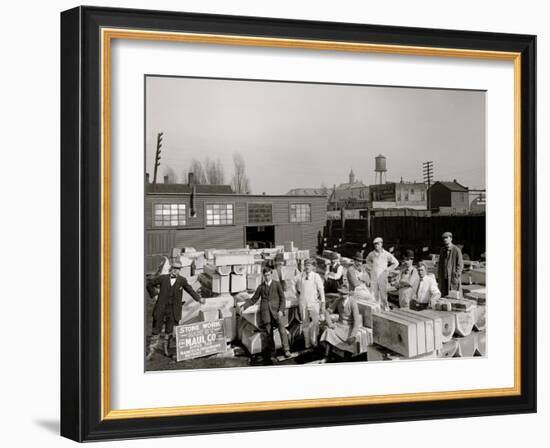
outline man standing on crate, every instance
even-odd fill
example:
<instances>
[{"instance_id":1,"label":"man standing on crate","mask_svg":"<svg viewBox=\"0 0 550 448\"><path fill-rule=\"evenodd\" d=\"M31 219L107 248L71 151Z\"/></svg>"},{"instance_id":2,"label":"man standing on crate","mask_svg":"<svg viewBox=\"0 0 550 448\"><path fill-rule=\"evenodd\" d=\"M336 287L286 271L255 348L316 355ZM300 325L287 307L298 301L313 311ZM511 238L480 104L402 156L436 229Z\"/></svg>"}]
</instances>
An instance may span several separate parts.
<instances>
[{"instance_id":1,"label":"man standing on crate","mask_svg":"<svg viewBox=\"0 0 550 448\"><path fill-rule=\"evenodd\" d=\"M290 358L291 356L288 339L284 324L284 320L286 305L286 300L283 289L280 282L273 280L272 275L272 269L266 266L263 270L263 282L259 285L254 294L249 300L244 303L242 308L241 313L249 307L253 305L260 299L260 307L261 331L267 334L268 345L263 353L269 358L275 353L275 348L274 331L278 328L283 348L285 357Z\"/></svg>"},{"instance_id":2,"label":"man standing on crate","mask_svg":"<svg viewBox=\"0 0 550 448\"><path fill-rule=\"evenodd\" d=\"M388 274L397 268L399 264L396 258L389 252L383 249L383 241L381 237L377 237L373 240L374 250L369 253L366 260L367 267L371 280L371 291L375 299L381 306L383 310L388 310L389 306L387 300L387 284Z\"/></svg>"},{"instance_id":3,"label":"man standing on crate","mask_svg":"<svg viewBox=\"0 0 550 448\"><path fill-rule=\"evenodd\" d=\"M453 244L452 243L452 238L453 236L451 232L445 232L442 234L443 246L440 252L438 264L438 279L439 289L443 297L448 296L450 291L461 291L461 278L464 264L460 248Z\"/></svg>"},{"instance_id":4,"label":"man standing on crate","mask_svg":"<svg viewBox=\"0 0 550 448\"><path fill-rule=\"evenodd\" d=\"M156 349L161 349L165 356L170 357L168 349L170 341L172 337L174 325L178 324L180 320L182 311L182 295L184 290L197 302L204 304L206 300L197 294L184 277L179 275L180 270L182 266L179 262L175 262L171 265L169 274L161 275L148 280L149 286L156 286L160 287L158 298L153 309L153 323L152 334L147 355L147 359L151 358ZM163 339L161 333L163 325L165 326L165 334Z\"/></svg>"}]
</instances>

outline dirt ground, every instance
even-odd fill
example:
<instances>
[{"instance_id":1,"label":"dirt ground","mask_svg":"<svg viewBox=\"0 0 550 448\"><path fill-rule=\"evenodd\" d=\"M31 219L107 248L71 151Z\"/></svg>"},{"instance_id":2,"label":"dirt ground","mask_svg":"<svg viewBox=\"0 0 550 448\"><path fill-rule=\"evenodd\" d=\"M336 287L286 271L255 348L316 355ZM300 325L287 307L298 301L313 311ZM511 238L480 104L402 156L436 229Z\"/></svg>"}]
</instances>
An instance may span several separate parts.
<instances>
[{"instance_id":1,"label":"dirt ground","mask_svg":"<svg viewBox=\"0 0 550 448\"><path fill-rule=\"evenodd\" d=\"M321 350L304 350L299 344L295 347L291 359L285 359L280 350L277 354L277 359L269 360L262 359L262 356L250 356L244 347L237 344L231 344L226 355L220 354L178 362L174 359L166 357L163 353L155 352L149 360L145 359L145 371L179 370L221 368L240 367L256 367L270 365L300 365L313 363L317 363L323 358L323 354ZM144 358L147 353L148 344L151 336L152 320L153 301L146 297L145 315L146 333L146 340L144 344ZM175 357L176 350L174 341L173 339L168 352ZM337 357L332 357L328 362L341 362L345 360ZM365 361L366 359L360 357L347 360L348 361Z\"/></svg>"}]
</instances>

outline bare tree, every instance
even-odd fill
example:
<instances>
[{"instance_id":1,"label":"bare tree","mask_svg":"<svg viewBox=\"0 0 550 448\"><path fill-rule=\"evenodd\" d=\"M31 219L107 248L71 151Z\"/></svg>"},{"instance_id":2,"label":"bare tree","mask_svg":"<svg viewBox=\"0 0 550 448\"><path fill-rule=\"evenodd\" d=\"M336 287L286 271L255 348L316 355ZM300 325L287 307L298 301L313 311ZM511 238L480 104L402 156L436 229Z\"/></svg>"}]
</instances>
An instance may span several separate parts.
<instances>
[{"instance_id":1,"label":"bare tree","mask_svg":"<svg viewBox=\"0 0 550 448\"><path fill-rule=\"evenodd\" d=\"M212 160L210 158L206 157L203 164L206 180L208 184L215 185L221 185L225 183L225 174L223 166L220 159Z\"/></svg>"},{"instance_id":2,"label":"bare tree","mask_svg":"<svg viewBox=\"0 0 550 448\"><path fill-rule=\"evenodd\" d=\"M248 176L246 174L246 170L245 161L243 157L240 153L234 153L233 157L234 165L234 172L231 184L235 193L240 194L250 194L250 184Z\"/></svg>"},{"instance_id":3,"label":"bare tree","mask_svg":"<svg viewBox=\"0 0 550 448\"><path fill-rule=\"evenodd\" d=\"M204 168L202 164L199 160L195 159L192 159L190 165L189 172L192 172L194 175L194 180L196 184L206 184L207 180Z\"/></svg>"}]
</instances>

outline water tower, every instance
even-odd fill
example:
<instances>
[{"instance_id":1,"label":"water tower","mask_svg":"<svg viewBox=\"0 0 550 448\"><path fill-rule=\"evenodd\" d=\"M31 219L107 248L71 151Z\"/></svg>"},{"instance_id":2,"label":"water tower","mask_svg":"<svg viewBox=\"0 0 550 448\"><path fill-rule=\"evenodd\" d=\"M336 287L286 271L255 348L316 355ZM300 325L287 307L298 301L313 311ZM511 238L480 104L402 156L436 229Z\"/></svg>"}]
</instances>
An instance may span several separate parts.
<instances>
[{"instance_id":1,"label":"water tower","mask_svg":"<svg viewBox=\"0 0 550 448\"><path fill-rule=\"evenodd\" d=\"M386 165L386 157L380 154L381 155L376 156L375 159L375 183L380 184L384 183L386 180L386 174L385 174L387 170Z\"/></svg>"}]
</instances>

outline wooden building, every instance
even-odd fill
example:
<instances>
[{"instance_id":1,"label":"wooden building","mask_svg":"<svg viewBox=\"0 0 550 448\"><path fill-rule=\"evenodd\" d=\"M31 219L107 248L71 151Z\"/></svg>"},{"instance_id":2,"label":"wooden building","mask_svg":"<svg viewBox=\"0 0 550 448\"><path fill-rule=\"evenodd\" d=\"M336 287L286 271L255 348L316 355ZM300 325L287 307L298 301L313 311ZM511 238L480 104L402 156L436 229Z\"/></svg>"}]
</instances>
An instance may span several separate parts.
<instances>
[{"instance_id":1,"label":"wooden building","mask_svg":"<svg viewBox=\"0 0 550 448\"><path fill-rule=\"evenodd\" d=\"M371 207L374 209L397 209L404 208L420 210L427 210L427 184L420 182L402 182L387 182L383 184L371 185L370 190Z\"/></svg>"},{"instance_id":2,"label":"wooden building","mask_svg":"<svg viewBox=\"0 0 550 448\"><path fill-rule=\"evenodd\" d=\"M318 233L322 231L326 222L327 196L251 195L233 193L229 186L217 185L196 185L194 194L188 184L146 184L145 211L145 246L146 270L152 270L158 255L168 255L172 247L193 247L198 250L210 248L238 248L248 245L252 248L271 247L282 244L286 241L293 241L296 247L310 250L312 254L316 252Z\"/></svg>"},{"instance_id":3,"label":"wooden building","mask_svg":"<svg viewBox=\"0 0 550 448\"><path fill-rule=\"evenodd\" d=\"M469 203L469 199L468 188L460 184L455 179L451 182L447 181L437 181L429 188L429 201L431 210L440 214L451 215L468 213L470 208Z\"/></svg>"}]
</instances>

